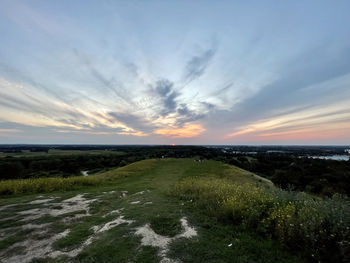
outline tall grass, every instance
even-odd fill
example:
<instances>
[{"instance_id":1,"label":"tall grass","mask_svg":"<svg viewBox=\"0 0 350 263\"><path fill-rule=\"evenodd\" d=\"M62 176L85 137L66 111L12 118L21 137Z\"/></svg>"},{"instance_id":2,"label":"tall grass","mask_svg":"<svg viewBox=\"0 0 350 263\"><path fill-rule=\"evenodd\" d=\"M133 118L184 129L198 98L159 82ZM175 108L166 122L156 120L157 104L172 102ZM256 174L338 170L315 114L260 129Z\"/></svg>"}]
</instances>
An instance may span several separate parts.
<instances>
[{"instance_id":1,"label":"tall grass","mask_svg":"<svg viewBox=\"0 0 350 263\"><path fill-rule=\"evenodd\" d=\"M83 187L97 185L113 181L117 179L139 174L142 171L146 171L154 166L156 160L146 160L138 162L119 168L115 169L99 174L88 176L76 176L64 178L60 177L42 178L23 179L7 180L0 181L0 196L9 195L29 193L39 193L57 191L61 191L72 190Z\"/></svg>"},{"instance_id":2,"label":"tall grass","mask_svg":"<svg viewBox=\"0 0 350 263\"><path fill-rule=\"evenodd\" d=\"M87 186L96 185L102 182L101 178L94 176L85 177L81 176L74 176L76 177L60 178L62 177L46 178L20 179L14 180L0 181L0 195L10 195L26 193L35 193L50 192L58 190L71 190L76 189L80 187Z\"/></svg>"},{"instance_id":3,"label":"tall grass","mask_svg":"<svg viewBox=\"0 0 350 263\"><path fill-rule=\"evenodd\" d=\"M178 183L175 188L175 193L183 199L192 200L200 207L204 208L209 214L223 220L236 224L242 224L248 228L253 228L262 233L276 238L292 250L300 252L311 261L320 262L350 262L350 206L349 201L338 196L328 199L318 199L303 193L288 192L272 187L263 187L256 184L248 183L241 185L236 184L226 178L200 177L187 178Z\"/></svg>"}]
</instances>

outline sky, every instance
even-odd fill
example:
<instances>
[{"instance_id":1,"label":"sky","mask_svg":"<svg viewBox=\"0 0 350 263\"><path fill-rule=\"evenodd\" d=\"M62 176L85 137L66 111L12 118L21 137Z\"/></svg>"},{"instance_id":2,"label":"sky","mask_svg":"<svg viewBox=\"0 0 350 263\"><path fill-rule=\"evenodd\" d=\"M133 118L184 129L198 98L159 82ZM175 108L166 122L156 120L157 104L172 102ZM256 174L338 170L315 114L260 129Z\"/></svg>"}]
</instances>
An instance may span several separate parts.
<instances>
[{"instance_id":1,"label":"sky","mask_svg":"<svg viewBox=\"0 0 350 263\"><path fill-rule=\"evenodd\" d=\"M350 145L350 2L346 0L244 1L158 0L99 1L41 0L0 0L0 143L77 144L174 144L323 145Z\"/></svg>"}]
</instances>

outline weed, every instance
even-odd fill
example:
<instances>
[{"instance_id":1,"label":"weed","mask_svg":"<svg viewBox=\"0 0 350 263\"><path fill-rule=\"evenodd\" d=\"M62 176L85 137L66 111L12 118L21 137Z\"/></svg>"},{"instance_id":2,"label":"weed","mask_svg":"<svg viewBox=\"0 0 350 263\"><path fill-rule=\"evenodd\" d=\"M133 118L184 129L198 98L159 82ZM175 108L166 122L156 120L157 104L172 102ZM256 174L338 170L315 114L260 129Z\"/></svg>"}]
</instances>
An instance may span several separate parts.
<instances>
[{"instance_id":1,"label":"weed","mask_svg":"<svg viewBox=\"0 0 350 263\"><path fill-rule=\"evenodd\" d=\"M266 187L251 183L237 184L225 178L205 177L193 177L184 179L176 185L174 193L184 200L194 200L196 205L204 209L211 215L223 220L228 220L235 224L241 224L249 228L254 228L267 235L271 235L293 250L301 251L308 259L324 262L332 260L344 263L349 256L350 246L350 206L349 201L338 197L327 199L313 198L303 193L287 192L276 188ZM328 253L331 247L335 253Z\"/></svg>"}]
</instances>

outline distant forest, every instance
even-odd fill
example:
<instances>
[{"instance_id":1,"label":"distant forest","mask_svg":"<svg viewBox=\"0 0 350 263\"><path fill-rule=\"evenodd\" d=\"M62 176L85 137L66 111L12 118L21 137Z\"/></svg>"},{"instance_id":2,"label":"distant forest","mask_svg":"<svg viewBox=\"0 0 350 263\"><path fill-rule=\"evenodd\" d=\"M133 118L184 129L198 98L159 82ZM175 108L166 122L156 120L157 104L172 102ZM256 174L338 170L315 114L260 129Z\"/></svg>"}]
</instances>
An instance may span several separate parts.
<instances>
[{"instance_id":1,"label":"distant forest","mask_svg":"<svg viewBox=\"0 0 350 263\"><path fill-rule=\"evenodd\" d=\"M83 146L75 145L59 146L39 145L33 146L23 145L2 145L0 149L0 180L31 178L35 177L66 177L76 175L80 175L82 171L88 171L94 173L126 165L136 161L152 158L184 158L213 159L237 166L272 180L274 184L288 190L304 191L323 196L331 196L337 193L350 196L350 161L338 161L306 158L310 155L317 155L344 154L345 147L304 147L300 146L278 147L263 147L241 146L230 147L224 146L108 146Z\"/></svg>"}]
</instances>

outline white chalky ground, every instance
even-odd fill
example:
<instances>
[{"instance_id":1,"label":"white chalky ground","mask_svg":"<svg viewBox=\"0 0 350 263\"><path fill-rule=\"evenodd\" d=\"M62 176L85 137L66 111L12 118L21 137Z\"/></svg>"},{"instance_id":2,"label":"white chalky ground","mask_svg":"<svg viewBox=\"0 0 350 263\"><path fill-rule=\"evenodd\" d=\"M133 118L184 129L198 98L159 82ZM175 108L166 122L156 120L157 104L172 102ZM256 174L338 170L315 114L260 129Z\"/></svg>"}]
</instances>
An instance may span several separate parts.
<instances>
[{"instance_id":1,"label":"white chalky ground","mask_svg":"<svg viewBox=\"0 0 350 263\"><path fill-rule=\"evenodd\" d=\"M35 258L55 257L62 256L75 257L94 241L98 239L100 234L120 225L125 224L130 225L136 221L125 219L122 214L123 208L111 211L102 216L103 218L114 215L118 217L110 221L90 228L94 232L78 247L69 251L61 251L53 249L53 244L60 239L66 237L70 232L69 228L60 233L54 234L50 233L50 227L53 223L35 224L30 221L35 220L47 215L55 217L70 213L77 213L72 217L73 219L90 216L90 205L99 199L86 199L83 194L79 194L71 198L58 202L52 197L44 199L40 195L37 200L26 203L30 205L42 205L42 207L29 209L17 212L13 217L21 217L21 221L26 224L23 225L0 230L0 240L7 238L10 229L13 236L18 231L31 229L32 231L26 240L18 242L5 249L0 252L0 262L17 263L24 263L32 261ZM172 238L156 234L152 229L149 224L133 229L130 234L134 234L141 237L141 245L156 247L162 263L179 262L167 257L169 246L172 242L180 238L191 238L197 235L196 230L189 226L186 218L180 219L183 231L181 233ZM0 207L0 211L4 211L15 206L17 204ZM72 220L67 217L62 219L63 222L68 223ZM121 198L126 197L128 191L122 191ZM143 195L147 190L135 194L137 195ZM130 204L137 204L141 201L135 201ZM12 254L11 251L18 251ZM147 202L148 205L153 202ZM38 236L43 238L37 239ZM6 220L6 218L0 220ZM109 192L114 193L115 191Z\"/></svg>"}]
</instances>

